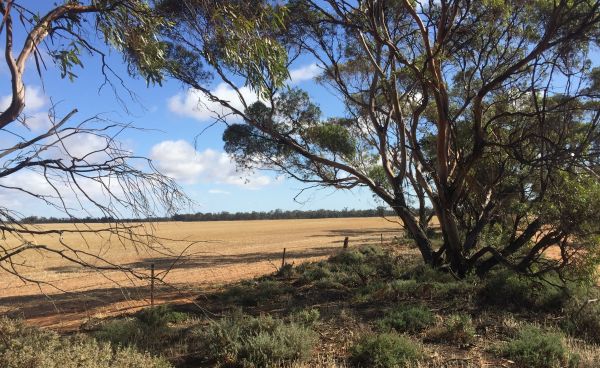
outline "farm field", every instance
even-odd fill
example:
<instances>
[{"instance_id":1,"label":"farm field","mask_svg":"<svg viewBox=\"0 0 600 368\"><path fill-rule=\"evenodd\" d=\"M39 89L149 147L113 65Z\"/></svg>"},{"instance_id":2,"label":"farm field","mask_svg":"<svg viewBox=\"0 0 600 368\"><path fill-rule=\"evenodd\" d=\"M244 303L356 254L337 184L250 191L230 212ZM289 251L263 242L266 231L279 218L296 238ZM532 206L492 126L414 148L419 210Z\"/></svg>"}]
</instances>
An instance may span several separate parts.
<instances>
[{"instance_id":1,"label":"farm field","mask_svg":"<svg viewBox=\"0 0 600 368\"><path fill-rule=\"evenodd\" d=\"M136 248L121 244L114 239L102 239L95 236L67 233L62 236L62 241L93 254L98 254L108 261L130 268L139 275L149 275L151 264L155 265L156 276L163 281L156 284L155 297L157 303L178 300L195 300L200 290L272 272L281 264L282 252L286 247L286 262L295 264L326 258L342 247L344 237L349 236L350 247L391 240L402 232L397 224L381 218L343 218L334 219L186 222L167 222L155 224L153 231L156 236L162 238L163 249ZM58 257L29 253L22 260L21 275L43 282L39 284L25 283L16 277L4 273L0 279L0 313L22 317L37 325L67 330L78 328L81 322L89 318L106 316L130 311L150 304L150 290L148 278L135 278L129 273L118 271L96 271L83 268ZM38 244L58 245L59 237L44 235L31 239ZM74 225L39 225L40 230L53 228L72 229ZM91 224L89 228L101 228L103 224Z\"/></svg>"}]
</instances>

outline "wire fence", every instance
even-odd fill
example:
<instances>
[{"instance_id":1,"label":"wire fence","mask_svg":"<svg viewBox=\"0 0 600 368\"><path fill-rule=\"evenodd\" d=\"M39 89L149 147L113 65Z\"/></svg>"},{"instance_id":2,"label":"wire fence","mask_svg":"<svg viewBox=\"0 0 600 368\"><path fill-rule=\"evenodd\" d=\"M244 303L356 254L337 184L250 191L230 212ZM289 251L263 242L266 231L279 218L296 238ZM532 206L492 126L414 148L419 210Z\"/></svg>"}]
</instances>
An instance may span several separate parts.
<instances>
[{"instance_id":1,"label":"wire fence","mask_svg":"<svg viewBox=\"0 0 600 368\"><path fill-rule=\"evenodd\" d=\"M44 279L43 283L25 283L13 277L0 279L0 313L33 321L38 325L62 329L76 329L86 320L135 311L140 308L167 302L192 303L202 309L200 295L221 285L272 273L287 264L297 265L306 262L324 259L346 248L366 244L392 242L398 234L373 231L362 234L346 236L342 234L323 238L316 237L314 242L283 241L279 244L245 247L237 252L233 246L227 251L218 251L216 245L200 247L179 258L158 257L140 257L132 269L135 273L81 269L69 269L62 272L45 269L33 271L30 276Z\"/></svg>"}]
</instances>

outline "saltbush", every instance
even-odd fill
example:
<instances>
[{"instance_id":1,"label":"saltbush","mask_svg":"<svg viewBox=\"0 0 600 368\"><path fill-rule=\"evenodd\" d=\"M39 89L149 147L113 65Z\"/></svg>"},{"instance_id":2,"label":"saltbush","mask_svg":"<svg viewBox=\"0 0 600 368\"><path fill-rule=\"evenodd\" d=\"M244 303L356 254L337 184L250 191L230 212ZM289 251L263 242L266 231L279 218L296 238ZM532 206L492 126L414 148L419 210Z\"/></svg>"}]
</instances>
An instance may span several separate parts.
<instances>
[{"instance_id":1,"label":"saltbush","mask_svg":"<svg viewBox=\"0 0 600 368\"><path fill-rule=\"evenodd\" d=\"M551 311L557 310L564 307L569 298L568 289L554 285L560 281L558 279L556 283L551 283L541 280L529 277L524 277L507 270L503 270L491 274L486 278L478 296L481 303L488 305L495 306L514 311L522 310Z\"/></svg>"},{"instance_id":2,"label":"saltbush","mask_svg":"<svg viewBox=\"0 0 600 368\"><path fill-rule=\"evenodd\" d=\"M237 285L232 286L219 296L223 301L225 303L234 304L238 306L255 306L259 305L265 301L275 298L281 298L292 291L287 284L277 280L262 279L264 280L257 280L245 281Z\"/></svg>"},{"instance_id":3,"label":"saltbush","mask_svg":"<svg viewBox=\"0 0 600 368\"><path fill-rule=\"evenodd\" d=\"M252 317L237 311L230 315L214 321L205 326L193 328L190 350L196 354L198 359L212 366L265 367L305 360L311 356L313 348L316 342L316 335L309 327L293 322L286 323L282 320L268 316Z\"/></svg>"},{"instance_id":4,"label":"saltbush","mask_svg":"<svg viewBox=\"0 0 600 368\"><path fill-rule=\"evenodd\" d=\"M385 333L376 335L367 335L363 337L350 348L350 361L354 366L361 367L389 368L396 367L407 367L421 359L424 355L422 349L419 345L408 338L394 333Z\"/></svg>"},{"instance_id":5,"label":"saltbush","mask_svg":"<svg viewBox=\"0 0 600 368\"><path fill-rule=\"evenodd\" d=\"M568 366L571 358L565 345L563 335L556 333L546 332L538 328L529 326L521 330L515 338L500 348L500 351L503 356L515 362L523 367L534 368L556 368Z\"/></svg>"},{"instance_id":6,"label":"saltbush","mask_svg":"<svg viewBox=\"0 0 600 368\"><path fill-rule=\"evenodd\" d=\"M35 367L54 368L167 368L171 366L165 359L150 356L148 353L142 353L130 347L112 347L109 343L99 342L94 339L81 335L62 337L52 331L45 331L30 327L21 322L0 317L0 367L7 368L31 368Z\"/></svg>"},{"instance_id":7,"label":"saltbush","mask_svg":"<svg viewBox=\"0 0 600 368\"><path fill-rule=\"evenodd\" d=\"M178 324L190 318L186 313L174 311L167 305L152 308L148 308L141 310L132 316L106 320L101 322L91 334L98 340L109 342L116 346L129 347L134 347L140 350L152 352L152 353L165 356L179 355L185 350L185 346L180 342L179 329L172 326L174 324Z\"/></svg>"},{"instance_id":8,"label":"saltbush","mask_svg":"<svg viewBox=\"0 0 600 368\"><path fill-rule=\"evenodd\" d=\"M471 319L468 315L456 314L448 317L441 326L436 327L429 331L427 338L430 341L451 344L456 344L460 346L466 346L472 344L475 339L475 328Z\"/></svg>"},{"instance_id":9,"label":"saltbush","mask_svg":"<svg viewBox=\"0 0 600 368\"><path fill-rule=\"evenodd\" d=\"M399 332L418 332L423 330L435 323L435 316L429 309L422 306L411 306L407 307L401 307L394 309L386 314L383 319L378 322L380 326L385 329L394 329Z\"/></svg>"},{"instance_id":10,"label":"saltbush","mask_svg":"<svg viewBox=\"0 0 600 368\"><path fill-rule=\"evenodd\" d=\"M600 302L597 301L589 304L571 306L567 312L566 317L561 326L566 332L575 337L583 339L591 343L600 344Z\"/></svg>"}]
</instances>

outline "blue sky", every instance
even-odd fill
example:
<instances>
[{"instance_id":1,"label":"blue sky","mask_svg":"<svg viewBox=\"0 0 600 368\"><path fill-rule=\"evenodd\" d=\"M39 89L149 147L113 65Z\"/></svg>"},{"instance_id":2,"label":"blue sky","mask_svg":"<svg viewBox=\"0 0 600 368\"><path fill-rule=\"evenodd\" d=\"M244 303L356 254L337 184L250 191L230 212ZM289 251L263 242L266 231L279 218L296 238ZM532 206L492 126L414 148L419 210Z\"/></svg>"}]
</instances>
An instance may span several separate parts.
<instances>
[{"instance_id":1,"label":"blue sky","mask_svg":"<svg viewBox=\"0 0 600 368\"><path fill-rule=\"evenodd\" d=\"M84 68L77 68L73 71L79 76L72 82L61 78L59 70L46 58L47 69L41 80L37 75L34 62L30 62L25 73L25 81L27 88L26 109L32 134L41 131L47 123L46 115L51 103L58 103L58 114L64 114L76 107L79 111L73 122L98 114L125 123L130 123L147 131L132 130L123 134L120 140L137 155L149 157L162 172L175 178L196 204L190 211L212 212L225 211L265 211L275 209L311 209L374 208L378 204L367 189L342 192L329 189L309 190L297 198L298 202L293 199L304 187L302 183L267 172L239 172L223 150L222 134L224 126L220 123L197 135L214 121L213 115L202 103L198 104L199 96L177 82L168 80L161 86L147 86L145 81L128 77L120 56L114 52L109 58L110 65L137 96L137 100L131 99L123 88L116 91L122 102L118 101L114 92L108 85L99 90L103 80L98 59L91 57L83 57ZM344 113L342 105L328 90L313 81L319 70L313 60L301 58L291 68L292 79L289 84L305 89L320 106L326 116ZM32 205L31 201L15 200L14 207L24 215L61 215L39 203ZM0 64L0 105L8 103L10 76L4 64ZM215 79L209 87L219 96L230 97L231 91ZM252 92L243 88L251 101ZM84 150L86 142L78 142Z\"/></svg>"}]
</instances>

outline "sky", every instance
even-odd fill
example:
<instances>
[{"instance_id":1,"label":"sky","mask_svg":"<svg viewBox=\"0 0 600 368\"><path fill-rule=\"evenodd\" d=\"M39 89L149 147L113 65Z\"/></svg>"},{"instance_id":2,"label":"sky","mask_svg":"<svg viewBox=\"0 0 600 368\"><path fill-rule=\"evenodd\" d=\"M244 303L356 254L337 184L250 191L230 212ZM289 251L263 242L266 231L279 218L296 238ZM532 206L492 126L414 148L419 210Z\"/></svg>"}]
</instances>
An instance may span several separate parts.
<instances>
[{"instance_id":1,"label":"sky","mask_svg":"<svg viewBox=\"0 0 600 368\"><path fill-rule=\"evenodd\" d=\"M61 78L59 69L46 57L46 66L41 79L37 74L34 62L29 62L25 73L26 95L25 113L28 117L29 134L41 133L48 126L47 111L52 104L58 104L57 112L63 115L75 108L79 111L74 118L73 123L100 114L104 117L144 129L126 131L121 136L122 143L136 155L149 157L159 171L174 178L195 204L183 212L264 211L277 209L294 210L355 208L360 209L373 208L379 205L368 190L338 191L330 189L310 189L299 194L306 185L268 171L241 172L224 151L222 137L224 124L211 125L214 121L214 105L201 103L207 98L175 81L167 80L160 86L148 86L144 80L129 77L120 56L114 52L108 58L109 64L136 96L132 100L125 90L118 88L116 92L108 85L101 88L103 81L99 59L87 56L82 57L84 67L72 70L77 76L74 81ZM324 117L343 114L343 106L328 89L316 83L314 79L321 72L315 61L307 58L299 58L291 67L289 85L304 89L322 109ZM0 199L24 215L61 216L55 210L24 196L16 197L0 191ZM10 100L10 77L5 63L0 63L0 111L7 107ZM231 100L235 98L231 89L216 79L209 86L216 95ZM97 143L92 139L82 139L74 145L82 151L92 150ZM24 175L16 179L19 185L36 186L31 177ZM251 102L255 97L246 86L241 90ZM21 37L15 44L22 45L22 35L16 35ZM0 145L4 138L0 134Z\"/></svg>"}]
</instances>

